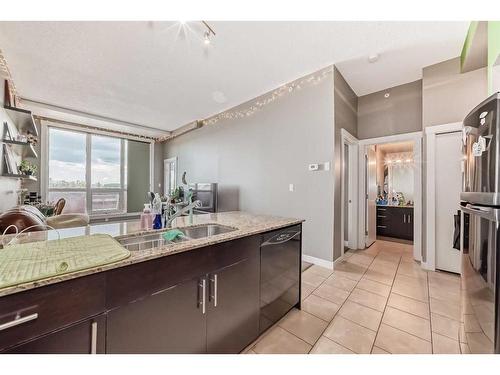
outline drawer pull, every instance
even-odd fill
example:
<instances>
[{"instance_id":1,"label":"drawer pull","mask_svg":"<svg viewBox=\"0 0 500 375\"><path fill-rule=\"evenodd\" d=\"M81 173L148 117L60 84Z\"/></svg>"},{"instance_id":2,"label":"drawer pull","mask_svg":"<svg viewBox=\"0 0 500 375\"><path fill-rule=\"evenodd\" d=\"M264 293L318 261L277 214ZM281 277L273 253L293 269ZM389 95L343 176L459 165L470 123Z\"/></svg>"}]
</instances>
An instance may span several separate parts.
<instances>
[{"instance_id":1,"label":"drawer pull","mask_svg":"<svg viewBox=\"0 0 500 375\"><path fill-rule=\"evenodd\" d=\"M386 216L384 215L379 215L376 217L382 218L386 218Z\"/></svg>"},{"instance_id":2,"label":"drawer pull","mask_svg":"<svg viewBox=\"0 0 500 375\"><path fill-rule=\"evenodd\" d=\"M386 228L386 226L377 225L378 228Z\"/></svg>"},{"instance_id":3,"label":"drawer pull","mask_svg":"<svg viewBox=\"0 0 500 375\"><path fill-rule=\"evenodd\" d=\"M97 322L92 322L91 327L91 354L97 354L97 331L98 325L97 327Z\"/></svg>"},{"instance_id":4,"label":"drawer pull","mask_svg":"<svg viewBox=\"0 0 500 375\"><path fill-rule=\"evenodd\" d=\"M28 315L23 317L17 316L14 320L1 324L0 325L0 331L23 324L24 323L34 320L38 318L38 313L33 313L35 314Z\"/></svg>"}]
</instances>

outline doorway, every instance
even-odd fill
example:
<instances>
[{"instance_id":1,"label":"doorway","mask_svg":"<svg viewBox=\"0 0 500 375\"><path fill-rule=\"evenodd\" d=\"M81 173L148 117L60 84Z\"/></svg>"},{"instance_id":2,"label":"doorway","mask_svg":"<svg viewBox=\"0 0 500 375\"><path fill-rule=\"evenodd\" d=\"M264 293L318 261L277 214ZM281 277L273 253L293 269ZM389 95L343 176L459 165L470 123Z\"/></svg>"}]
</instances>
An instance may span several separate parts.
<instances>
[{"instance_id":1,"label":"doorway","mask_svg":"<svg viewBox=\"0 0 500 375\"><path fill-rule=\"evenodd\" d=\"M413 245L413 258L418 261L422 260L421 249L422 223L422 169L421 156L422 132L417 132L392 136L361 140L359 142L359 175L360 183L359 202L363 202L359 208L359 223L358 242L359 248L367 248L378 240L388 240Z\"/></svg>"}]
</instances>

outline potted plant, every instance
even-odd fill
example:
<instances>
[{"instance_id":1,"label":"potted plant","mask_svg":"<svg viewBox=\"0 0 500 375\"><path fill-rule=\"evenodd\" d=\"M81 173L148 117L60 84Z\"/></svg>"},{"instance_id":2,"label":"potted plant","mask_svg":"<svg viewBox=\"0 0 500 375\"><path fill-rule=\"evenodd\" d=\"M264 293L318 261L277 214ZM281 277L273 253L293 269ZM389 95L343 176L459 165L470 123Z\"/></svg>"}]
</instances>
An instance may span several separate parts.
<instances>
[{"instance_id":1,"label":"potted plant","mask_svg":"<svg viewBox=\"0 0 500 375\"><path fill-rule=\"evenodd\" d=\"M19 171L23 174L29 176L31 176L35 174L37 170L37 166L33 164L26 160L22 160L19 166Z\"/></svg>"}]
</instances>

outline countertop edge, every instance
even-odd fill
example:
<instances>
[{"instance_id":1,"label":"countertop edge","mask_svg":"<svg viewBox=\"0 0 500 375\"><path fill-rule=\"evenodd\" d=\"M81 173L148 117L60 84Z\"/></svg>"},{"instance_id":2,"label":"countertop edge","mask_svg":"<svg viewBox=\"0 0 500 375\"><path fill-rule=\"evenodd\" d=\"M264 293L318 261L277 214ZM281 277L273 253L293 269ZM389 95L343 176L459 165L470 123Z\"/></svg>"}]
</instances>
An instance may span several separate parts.
<instances>
[{"instance_id":1,"label":"countertop edge","mask_svg":"<svg viewBox=\"0 0 500 375\"><path fill-rule=\"evenodd\" d=\"M134 258L130 257L120 261L82 270L25 283L12 286L8 286L0 290L0 298L6 296L74 279L91 275L148 261L213 245L275 230L304 223L305 219L279 218L279 219L288 221L279 223L266 225L258 228L254 230L250 229L239 229L233 232L189 241L189 243L182 243L164 246L160 248L156 248L156 252L139 258ZM150 233L155 231L143 231L132 235L140 235L144 233ZM114 238L120 238L125 236L117 236Z\"/></svg>"}]
</instances>

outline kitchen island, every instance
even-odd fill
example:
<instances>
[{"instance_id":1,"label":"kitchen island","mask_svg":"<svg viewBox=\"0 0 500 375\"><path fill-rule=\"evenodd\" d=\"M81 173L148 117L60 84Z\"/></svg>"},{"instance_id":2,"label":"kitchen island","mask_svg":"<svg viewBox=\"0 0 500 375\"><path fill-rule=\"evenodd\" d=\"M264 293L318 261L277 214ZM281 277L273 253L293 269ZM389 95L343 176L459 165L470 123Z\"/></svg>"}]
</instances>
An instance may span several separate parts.
<instances>
[{"instance_id":1,"label":"kitchen island","mask_svg":"<svg viewBox=\"0 0 500 375\"><path fill-rule=\"evenodd\" d=\"M240 212L195 215L191 224L188 217L179 217L172 226L180 228L215 224L233 228L228 232L131 252L129 257L120 261L0 289L0 351L10 353L238 353L262 332L294 306L300 307L301 220L249 214ZM126 222L94 225L78 228L59 230L61 238L99 233L110 234L118 240L153 233L141 230L138 222ZM30 233L22 241L38 241L57 238L58 234L53 231ZM282 293L276 294L273 283L286 286Z\"/></svg>"}]
</instances>

